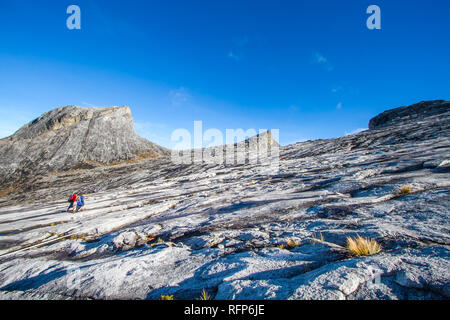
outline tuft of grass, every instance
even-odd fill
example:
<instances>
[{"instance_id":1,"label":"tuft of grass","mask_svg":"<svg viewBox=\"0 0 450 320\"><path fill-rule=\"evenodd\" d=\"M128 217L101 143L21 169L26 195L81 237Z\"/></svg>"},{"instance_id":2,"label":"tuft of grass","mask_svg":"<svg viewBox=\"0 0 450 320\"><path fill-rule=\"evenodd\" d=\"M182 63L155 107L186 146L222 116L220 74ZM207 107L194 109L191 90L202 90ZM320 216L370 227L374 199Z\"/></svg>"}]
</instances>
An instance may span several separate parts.
<instances>
[{"instance_id":1,"label":"tuft of grass","mask_svg":"<svg viewBox=\"0 0 450 320\"><path fill-rule=\"evenodd\" d=\"M73 234L75 235L71 235L70 234L69 239L74 240L80 239L82 240L86 240L86 235L81 234L79 235Z\"/></svg>"},{"instance_id":2,"label":"tuft of grass","mask_svg":"<svg viewBox=\"0 0 450 320\"><path fill-rule=\"evenodd\" d=\"M209 248L214 248L218 246L216 245L220 244L214 241L211 241L205 246Z\"/></svg>"},{"instance_id":3,"label":"tuft of grass","mask_svg":"<svg viewBox=\"0 0 450 320\"><path fill-rule=\"evenodd\" d=\"M401 188L399 192L399 196L402 196L407 195L411 193L412 189L410 186L405 186L401 187Z\"/></svg>"},{"instance_id":4,"label":"tuft of grass","mask_svg":"<svg viewBox=\"0 0 450 320\"><path fill-rule=\"evenodd\" d=\"M205 289L203 289L200 297L199 300L211 300L211 298L208 293L207 293Z\"/></svg>"},{"instance_id":5,"label":"tuft of grass","mask_svg":"<svg viewBox=\"0 0 450 320\"><path fill-rule=\"evenodd\" d=\"M325 241L323 236L321 232L320 234L320 238L317 238L315 234L312 235L313 242L323 242Z\"/></svg>"},{"instance_id":6,"label":"tuft of grass","mask_svg":"<svg viewBox=\"0 0 450 320\"><path fill-rule=\"evenodd\" d=\"M174 300L174 299L173 295L161 295L160 298L160 300Z\"/></svg>"},{"instance_id":7,"label":"tuft of grass","mask_svg":"<svg viewBox=\"0 0 450 320\"><path fill-rule=\"evenodd\" d=\"M4 197L13 192L14 192L14 188L10 186L10 187L3 189L0 190L0 198L3 197Z\"/></svg>"},{"instance_id":8,"label":"tuft of grass","mask_svg":"<svg viewBox=\"0 0 450 320\"><path fill-rule=\"evenodd\" d=\"M301 245L301 242L297 240L294 240L290 238L287 238L286 243L287 247L291 249L295 248L296 247Z\"/></svg>"},{"instance_id":9,"label":"tuft of grass","mask_svg":"<svg viewBox=\"0 0 450 320\"><path fill-rule=\"evenodd\" d=\"M65 236L63 233L52 232L48 233L51 235L49 236L55 236L59 238L61 238Z\"/></svg>"},{"instance_id":10,"label":"tuft of grass","mask_svg":"<svg viewBox=\"0 0 450 320\"><path fill-rule=\"evenodd\" d=\"M158 245L165 244L168 246L171 246L162 239L158 237L155 242L155 240L153 240L153 243L151 243L152 248L153 247Z\"/></svg>"},{"instance_id":11,"label":"tuft of grass","mask_svg":"<svg viewBox=\"0 0 450 320\"><path fill-rule=\"evenodd\" d=\"M347 236L347 241L346 248L355 256L367 256L376 254L380 252L381 250L381 246L374 240L368 238L364 238L358 235L356 238L348 237Z\"/></svg>"}]
</instances>

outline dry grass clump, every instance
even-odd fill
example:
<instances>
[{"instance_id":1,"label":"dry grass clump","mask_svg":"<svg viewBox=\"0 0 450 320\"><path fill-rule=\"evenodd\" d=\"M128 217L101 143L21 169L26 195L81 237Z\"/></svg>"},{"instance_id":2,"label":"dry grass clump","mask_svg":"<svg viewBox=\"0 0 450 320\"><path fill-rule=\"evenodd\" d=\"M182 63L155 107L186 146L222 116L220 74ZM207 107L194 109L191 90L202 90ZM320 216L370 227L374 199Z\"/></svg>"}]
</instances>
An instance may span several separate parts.
<instances>
[{"instance_id":1,"label":"dry grass clump","mask_svg":"<svg viewBox=\"0 0 450 320\"><path fill-rule=\"evenodd\" d=\"M80 239L82 240L86 240L86 235L80 234L81 235L73 234L75 235L71 235L70 234L69 239L74 240Z\"/></svg>"},{"instance_id":2,"label":"dry grass clump","mask_svg":"<svg viewBox=\"0 0 450 320\"><path fill-rule=\"evenodd\" d=\"M399 192L399 196L402 196L407 195L411 193L412 189L410 186L405 186L401 187L401 188Z\"/></svg>"},{"instance_id":3,"label":"dry grass clump","mask_svg":"<svg viewBox=\"0 0 450 320\"><path fill-rule=\"evenodd\" d=\"M10 186L10 187L3 189L0 190L0 198L4 197L14 192L15 191L13 187Z\"/></svg>"},{"instance_id":4,"label":"dry grass clump","mask_svg":"<svg viewBox=\"0 0 450 320\"><path fill-rule=\"evenodd\" d=\"M168 247L176 247L176 244L172 242L168 241L166 241L158 237L158 238L155 239L157 240L150 238L150 240L147 236L147 243L151 242L151 247L159 246L160 245L164 245Z\"/></svg>"},{"instance_id":5,"label":"dry grass clump","mask_svg":"<svg viewBox=\"0 0 450 320\"><path fill-rule=\"evenodd\" d=\"M313 242L323 242L325 241L323 236L321 232L320 234L320 238L316 237L316 236L314 233L312 236Z\"/></svg>"},{"instance_id":6,"label":"dry grass clump","mask_svg":"<svg viewBox=\"0 0 450 320\"><path fill-rule=\"evenodd\" d=\"M135 157L139 160L141 160L151 158L159 158L159 155L148 152L143 152L136 156L138 157Z\"/></svg>"},{"instance_id":7,"label":"dry grass clump","mask_svg":"<svg viewBox=\"0 0 450 320\"><path fill-rule=\"evenodd\" d=\"M301 242L298 240L294 240L290 238L287 238L285 242L279 245L278 248L283 249L287 249L289 250L301 245Z\"/></svg>"},{"instance_id":8,"label":"dry grass clump","mask_svg":"<svg viewBox=\"0 0 450 320\"><path fill-rule=\"evenodd\" d=\"M355 256L367 256L376 254L380 252L381 250L381 246L374 240L368 238L364 238L358 235L356 238L348 237L347 236L347 241L346 248Z\"/></svg>"},{"instance_id":9,"label":"dry grass clump","mask_svg":"<svg viewBox=\"0 0 450 320\"><path fill-rule=\"evenodd\" d=\"M296 247L301 245L301 242L298 240L294 240L290 238L289 237L286 241L286 245L291 249L295 248Z\"/></svg>"}]
</instances>

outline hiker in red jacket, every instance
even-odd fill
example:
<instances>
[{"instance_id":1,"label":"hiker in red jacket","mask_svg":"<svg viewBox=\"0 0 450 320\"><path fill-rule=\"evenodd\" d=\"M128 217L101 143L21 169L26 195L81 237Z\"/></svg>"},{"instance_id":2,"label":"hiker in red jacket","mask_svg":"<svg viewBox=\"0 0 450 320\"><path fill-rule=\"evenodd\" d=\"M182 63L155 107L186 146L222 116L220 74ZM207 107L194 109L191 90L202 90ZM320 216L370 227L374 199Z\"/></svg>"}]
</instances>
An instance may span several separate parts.
<instances>
[{"instance_id":1,"label":"hiker in red jacket","mask_svg":"<svg viewBox=\"0 0 450 320\"><path fill-rule=\"evenodd\" d=\"M73 208L73 214L75 211L77 199L77 195L75 192L69 199L68 201L70 202L69 207L67 209L68 213L70 209Z\"/></svg>"}]
</instances>

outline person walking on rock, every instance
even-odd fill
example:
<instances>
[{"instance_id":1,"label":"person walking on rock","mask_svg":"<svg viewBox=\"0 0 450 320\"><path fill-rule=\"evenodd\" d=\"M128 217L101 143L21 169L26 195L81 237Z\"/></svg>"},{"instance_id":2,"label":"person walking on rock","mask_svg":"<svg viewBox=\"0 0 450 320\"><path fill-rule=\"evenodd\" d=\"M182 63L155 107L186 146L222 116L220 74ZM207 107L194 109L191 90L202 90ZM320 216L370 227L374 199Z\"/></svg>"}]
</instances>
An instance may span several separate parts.
<instances>
[{"instance_id":1,"label":"person walking on rock","mask_svg":"<svg viewBox=\"0 0 450 320\"><path fill-rule=\"evenodd\" d=\"M76 213L77 212L84 207L85 203L85 197L83 193L78 197L77 205L76 209Z\"/></svg>"},{"instance_id":2,"label":"person walking on rock","mask_svg":"<svg viewBox=\"0 0 450 320\"><path fill-rule=\"evenodd\" d=\"M75 192L69 199L68 201L70 202L69 207L67 209L68 213L70 209L73 208L73 213L75 212L77 200L77 195Z\"/></svg>"}]
</instances>

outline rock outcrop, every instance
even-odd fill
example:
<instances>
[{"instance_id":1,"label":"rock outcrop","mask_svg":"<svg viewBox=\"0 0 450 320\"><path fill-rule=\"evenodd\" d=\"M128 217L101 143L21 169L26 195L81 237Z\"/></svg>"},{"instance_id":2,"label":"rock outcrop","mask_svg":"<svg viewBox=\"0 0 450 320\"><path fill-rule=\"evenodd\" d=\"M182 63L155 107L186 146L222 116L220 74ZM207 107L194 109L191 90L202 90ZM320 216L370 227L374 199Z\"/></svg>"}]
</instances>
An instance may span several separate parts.
<instances>
[{"instance_id":1,"label":"rock outcrop","mask_svg":"<svg viewBox=\"0 0 450 320\"><path fill-rule=\"evenodd\" d=\"M169 154L168 150L153 143L137 135L133 128L133 119L129 107L112 107L90 108L74 106L67 106L58 108L44 114L21 128L11 136L0 140L0 155L1 161L0 176L3 181L15 181L19 179L25 180L34 175L49 172L56 172L82 168L87 168L143 158L164 156Z\"/></svg>"},{"instance_id":2,"label":"rock outcrop","mask_svg":"<svg viewBox=\"0 0 450 320\"><path fill-rule=\"evenodd\" d=\"M369 129L377 129L389 126L398 125L422 121L430 117L435 117L440 116L447 119L450 115L450 102L442 100L435 100L433 101L425 101L409 106L405 106L385 111L370 120L369 125Z\"/></svg>"}]
</instances>

